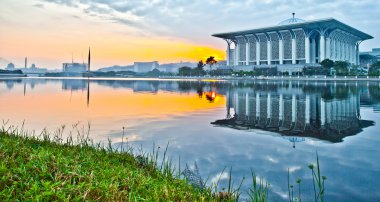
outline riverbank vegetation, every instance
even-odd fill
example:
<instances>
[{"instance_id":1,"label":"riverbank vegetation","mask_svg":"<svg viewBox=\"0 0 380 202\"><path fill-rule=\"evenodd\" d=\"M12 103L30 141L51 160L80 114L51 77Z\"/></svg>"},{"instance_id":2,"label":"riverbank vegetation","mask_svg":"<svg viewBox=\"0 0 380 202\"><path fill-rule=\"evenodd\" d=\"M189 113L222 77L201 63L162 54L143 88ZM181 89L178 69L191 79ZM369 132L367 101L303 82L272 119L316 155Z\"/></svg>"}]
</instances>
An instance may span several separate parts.
<instances>
[{"instance_id":1,"label":"riverbank vegetation","mask_svg":"<svg viewBox=\"0 0 380 202\"><path fill-rule=\"evenodd\" d=\"M69 201L76 200L119 201L125 200L132 201L155 201L159 199L165 201L207 201L215 199L210 189L198 189L189 185L183 180L176 178L170 169L166 166L160 170L155 167L154 161L146 161L144 156L137 158L126 152L120 152L110 147L93 146L89 139L82 137L78 139L79 144L74 145L75 139L69 138L65 141L59 136L50 137L45 133L41 139L24 135L19 136L19 132L5 132L3 129L0 133L0 156L2 160L0 164L0 199L5 200L19 200L23 201L34 200L45 201L62 200Z\"/></svg>"},{"instance_id":2,"label":"riverbank vegetation","mask_svg":"<svg viewBox=\"0 0 380 202\"><path fill-rule=\"evenodd\" d=\"M45 129L38 137L23 130L12 126L7 128L3 126L0 130L0 181L0 198L7 201L12 200L28 201L30 200L45 201L59 200L68 201L90 200L103 201L237 201L241 193L240 189L244 179L235 184L232 178L232 167L229 171L228 188L219 188L220 175L218 180L210 185L203 181L195 163L195 172L187 166L182 172L180 162L177 169L166 156L167 148L163 151L163 159L159 160L159 147L151 153L143 153L137 156L131 147L122 147L125 143L122 138L121 144L115 147L110 141L107 145L95 144L89 137L89 132L76 130L77 138L70 135L65 140L62 136L65 127L59 128L55 133L48 133ZM251 171L252 175L251 187L247 193L248 200L255 201L269 201L270 184ZM318 157L317 166L309 165L312 172L315 201L322 201L325 191L324 184L327 177L321 176ZM288 188L290 201L301 201L301 192L295 197L293 185L290 185L288 172ZM300 188L302 180L298 179L297 183Z\"/></svg>"}]
</instances>

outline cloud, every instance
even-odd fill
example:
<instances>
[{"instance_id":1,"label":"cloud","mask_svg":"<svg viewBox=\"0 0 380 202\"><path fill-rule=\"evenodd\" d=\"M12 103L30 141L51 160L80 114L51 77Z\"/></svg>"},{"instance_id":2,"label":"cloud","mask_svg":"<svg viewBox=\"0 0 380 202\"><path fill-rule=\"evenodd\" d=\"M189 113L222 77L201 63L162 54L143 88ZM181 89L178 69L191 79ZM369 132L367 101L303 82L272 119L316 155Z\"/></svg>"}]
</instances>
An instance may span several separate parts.
<instances>
[{"instance_id":1,"label":"cloud","mask_svg":"<svg viewBox=\"0 0 380 202\"><path fill-rule=\"evenodd\" d=\"M151 0L147 1L133 0L129 1L119 0L82 0L78 1L70 0L45 0L49 2L77 8L82 8L84 13L121 24L127 26L142 30L145 33L152 33L158 35L165 35L183 38L197 42L206 42L210 39L210 35L216 32L221 32L261 27L275 24L291 16L291 12L296 12L297 17L306 19L307 20L320 18L333 17L343 21L355 27L363 28L371 34L379 33L380 29L372 25L380 23L380 20L369 16L376 16L380 9L379 1L373 0L366 0L362 1L350 0L346 1L342 0L331 1L325 0L291 0L287 1L279 0L265 0L261 1L255 0L236 1L232 0L212 0L208 1L198 0L190 1L168 0ZM330 13L333 9L334 14Z\"/></svg>"},{"instance_id":2,"label":"cloud","mask_svg":"<svg viewBox=\"0 0 380 202\"><path fill-rule=\"evenodd\" d=\"M44 5L40 3L39 3L32 6L39 8L44 8Z\"/></svg>"},{"instance_id":3,"label":"cloud","mask_svg":"<svg viewBox=\"0 0 380 202\"><path fill-rule=\"evenodd\" d=\"M57 3L55 4L60 4L72 7L78 7L76 2L73 0L45 0L46 2Z\"/></svg>"}]
</instances>

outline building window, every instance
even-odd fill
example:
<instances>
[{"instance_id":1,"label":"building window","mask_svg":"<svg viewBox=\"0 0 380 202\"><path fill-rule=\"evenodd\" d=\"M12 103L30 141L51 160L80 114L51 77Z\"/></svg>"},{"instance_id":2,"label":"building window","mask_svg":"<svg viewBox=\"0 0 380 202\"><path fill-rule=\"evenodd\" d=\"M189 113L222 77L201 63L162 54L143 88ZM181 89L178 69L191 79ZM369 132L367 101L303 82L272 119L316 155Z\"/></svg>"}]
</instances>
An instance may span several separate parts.
<instances>
[{"instance_id":1,"label":"building window","mask_svg":"<svg viewBox=\"0 0 380 202\"><path fill-rule=\"evenodd\" d=\"M266 38L265 34L257 34L258 38L259 38L260 48L260 60L267 60L267 36Z\"/></svg>"},{"instance_id":2,"label":"building window","mask_svg":"<svg viewBox=\"0 0 380 202\"><path fill-rule=\"evenodd\" d=\"M269 37L270 35L271 43L271 48L272 60L279 60L279 39L280 39L277 33L273 32L274 33L268 33Z\"/></svg>"},{"instance_id":3,"label":"building window","mask_svg":"<svg viewBox=\"0 0 380 202\"><path fill-rule=\"evenodd\" d=\"M253 36L248 36L248 38L250 49L250 56L249 61L256 61L256 38Z\"/></svg>"},{"instance_id":4,"label":"building window","mask_svg":"<svg viewBox=\"0 0 380 202\"><path fill-rule=\"evenodd\" d=\"M293 30L295 35L296 41L296 59L304 59L305 57L305 35L303 30L301 29L296 29L298 30Z\"/></svg>"},{"instance_id":5,"label":"building window","mask_svg":"<svg viewBox=\"0 0 380 202\"><path fill-rule=\"evenodd\" d=\"M284 53L283 56L284 54L284 59L290 59L291 61L292 57L292 37L290 32L288 31L282 31L280 32L283 38L283 42L284 50L283 48Z\"/></svg>"},{"instance_id":6,"label":"building window","mask_svg":"<svg viewBox=\"0 0 380 202\"><path fill-rule=\"evenodd\" d=\"M246 44L245 40L243 36L237 36L236 38L238 45L238 52L239 50L238 54L239 58L237 58L238 60L238 62L243 61L245 61L246 57Z\"/></svg>"}]
</instances>

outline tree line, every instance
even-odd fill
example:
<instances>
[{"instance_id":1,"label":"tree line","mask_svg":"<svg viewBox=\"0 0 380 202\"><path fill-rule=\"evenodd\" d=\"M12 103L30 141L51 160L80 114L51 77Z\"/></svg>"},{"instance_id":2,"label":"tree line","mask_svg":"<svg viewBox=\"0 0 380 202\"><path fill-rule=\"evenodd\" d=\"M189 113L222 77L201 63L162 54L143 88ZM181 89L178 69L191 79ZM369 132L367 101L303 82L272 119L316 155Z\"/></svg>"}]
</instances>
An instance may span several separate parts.
<instances>
[{"instance_id":1,"label":"tree line","mask_svg":"<svg viewBox=\"0 0 380 202\"><path fill-rule=\"evenodd\" d=\"M377 62L371 65L368 69L362 68L357 65L353 65L345 61L333 61L329 59L325 59L320 63L321 67L309 66L308 68L307 64L302 70L302 72L297 72L296 75L300 75L309 76L313 75L340 76L380 76L380 62ZM243 76L258 76L262 75L266 76L283 75L287 76L291 74L288 72L278 72L277 68L258 68L253 71L234 71L230 69L221 69L213 68L217 62L213 56L211 56L206 59L206 61L200 60L195 68L187 67L187 66L179 68L178 76L202 76L206 75L215 76Z\"/></svg>"},{"instance_id":2,"label":"tree line","mask_svg":"<svg viewBox=\"0 0 380 202\"><path fill-rule=\"evenodd\" d=\"M203 60L200 60L195 68L188 67L186 66L179 68L179 75L182 76L203 76L207 74L207 72L211 72L214 71L212 67L218 62L215 58L214 56L209 56L204 63ZM208 67L208 71L205 70L204 67Z\"/></svg>"}]
</instances>

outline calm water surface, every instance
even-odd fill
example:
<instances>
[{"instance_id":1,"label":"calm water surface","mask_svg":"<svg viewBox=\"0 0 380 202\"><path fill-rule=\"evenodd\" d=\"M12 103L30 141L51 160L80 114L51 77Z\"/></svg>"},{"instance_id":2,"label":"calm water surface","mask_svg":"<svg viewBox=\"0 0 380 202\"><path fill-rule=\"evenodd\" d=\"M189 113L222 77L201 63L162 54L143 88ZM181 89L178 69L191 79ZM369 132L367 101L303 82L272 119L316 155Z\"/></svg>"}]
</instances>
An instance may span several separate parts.
<instances>
[{"instance_id":1,"label":"calm water surface","mask_svg":"<svg viewBox=\"0 0 380 202\"><path fill-rule=\"evenodd\" d=\"M245 176L246 180L243 184L243 198L249 185L250 168L271 184L271 200L287 201L287 169L291 171L291 181L295 183L297 178L302 178L302 191L304 200L312 200L312 179L307 165L316 161L315 154L317 150L320 158L322 174L326 176L327 201L380 201L380 157L380 127L380 84L376 82L341 83L309 82L277 82L257 81L245 82L213 81L125 80L100 79L102 80L25 78L21 79L0 79L0 120L9 120L9 124L20 125L25 121L25 128L39 133L45 128L52 131L65 124L68 132L75 124L80 131L91 124L90 137L98 141L106 142L109 138L116 148L122 141L122 126L126 127L125 136L129 143L146 151L150 151L154 145L164 148L169 141L169 156L177 163L179 155L182 166L186 164L192 165L197 162L202 176L211 182L222 176L221 185L227 185L227 173L221 173L223 168L232 166L232 173L236 184Z\"/></svg>"}]
</instances>

